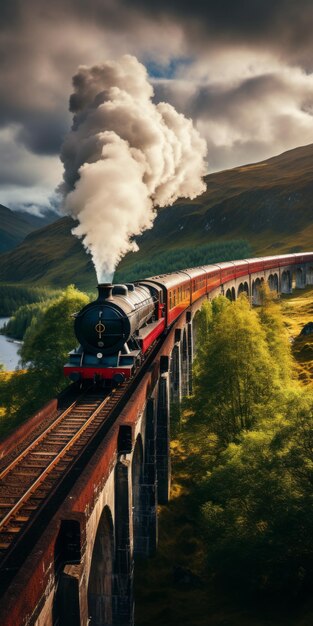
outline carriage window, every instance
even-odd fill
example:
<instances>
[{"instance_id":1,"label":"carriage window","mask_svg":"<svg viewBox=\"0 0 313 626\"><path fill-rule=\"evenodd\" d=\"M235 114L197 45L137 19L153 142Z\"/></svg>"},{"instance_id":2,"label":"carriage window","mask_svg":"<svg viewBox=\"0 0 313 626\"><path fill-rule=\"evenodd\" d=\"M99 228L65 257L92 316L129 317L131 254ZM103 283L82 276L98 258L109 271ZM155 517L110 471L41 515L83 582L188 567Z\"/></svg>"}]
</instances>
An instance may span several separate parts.
<instances>
[{"instance_id":1,"label":"carriage window","mask_svg":"<svg viewBox=\"0 0 313 626\"><path fill-rule=\"evenodd\" d=\"M170 290L169 295L169 309L173 308L172 307L172 293Z\"/></svg>"}]
</instances>

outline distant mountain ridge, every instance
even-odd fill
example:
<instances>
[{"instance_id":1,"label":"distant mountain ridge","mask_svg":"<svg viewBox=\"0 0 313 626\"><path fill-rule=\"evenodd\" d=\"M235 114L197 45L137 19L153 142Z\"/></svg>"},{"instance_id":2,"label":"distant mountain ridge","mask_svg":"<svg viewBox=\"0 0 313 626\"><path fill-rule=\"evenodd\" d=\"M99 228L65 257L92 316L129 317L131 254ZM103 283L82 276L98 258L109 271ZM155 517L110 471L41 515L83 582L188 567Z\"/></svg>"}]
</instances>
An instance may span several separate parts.
<instances>
[{"instance_id":1,"label":"distant mountain ridge","mask_svg":"<svg viewBox=\"0 0 313 626\"><path fill-rule=\"evenodd\" d=\"M137 238L140 252L127 254L117 270L131 276L137 266L144 267L145 261L159 258L162 253L213 242L225 242L235 240L245 240L251 247L255 255L268 255L313 249L313 212L312 208L313 194L313 144L289 151L265 161L211 174L206 177L207 191L193 201L177 201L174 206L160 209L153 228ZM0 255L0 282L23 282L45 284L55 287L73 283L84 289L94 288L96 280L92 264L81 243L70 232L75 224L71 218L61 218L52 224L32 232L14 250Z\"/></svg>"},{"instance_id":2,"label":"distant mountain ridge","mask_svg":"<svg viewBox=\"0 0 313 626\"><path fill-rule=\"evenodd\" d=\"M14 248L23 241L26 236L33 231L43 226L47 225L57 218L57 215L50 212L42 218L26 212L21 213L21 212L14 211L0 204L0 253L8 251Z\"/></svg>"}]
</instances>

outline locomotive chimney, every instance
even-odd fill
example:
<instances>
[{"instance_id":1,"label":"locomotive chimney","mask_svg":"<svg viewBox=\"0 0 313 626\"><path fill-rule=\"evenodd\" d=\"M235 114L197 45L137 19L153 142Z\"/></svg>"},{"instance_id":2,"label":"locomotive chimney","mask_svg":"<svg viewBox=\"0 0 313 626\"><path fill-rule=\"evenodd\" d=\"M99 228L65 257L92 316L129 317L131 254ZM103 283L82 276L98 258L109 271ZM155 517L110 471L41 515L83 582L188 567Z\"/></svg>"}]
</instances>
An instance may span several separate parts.
<instances>
[{"instance_id":1,"label":"locomotive chimney","mask_svg":"<svg viewBox=\"0 0 313 626\"><path fill-rule=\"evenodd\" d=\"M103 284L98 284L98 290L99 294L98 298L98 302L102 302L105 300L112 299L112 293L113 285L110 283L101 283Z\"/></svg>"}]
</instances>

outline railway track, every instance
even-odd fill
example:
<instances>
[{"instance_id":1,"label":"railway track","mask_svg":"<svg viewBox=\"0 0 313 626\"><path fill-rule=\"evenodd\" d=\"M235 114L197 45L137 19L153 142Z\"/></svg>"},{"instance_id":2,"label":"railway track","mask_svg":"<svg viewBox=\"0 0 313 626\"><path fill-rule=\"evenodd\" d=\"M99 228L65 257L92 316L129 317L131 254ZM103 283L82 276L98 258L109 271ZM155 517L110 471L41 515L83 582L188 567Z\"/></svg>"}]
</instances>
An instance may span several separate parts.
<instances>
[{"instance_id":1,"label":"railway track","mask_svg":"<svg viewBox=\"0 0 313 626\"><path fill-rule=\"evenodd\" d=\"M119 403L125 393L127 385L121 385L118 389L105 396L88 392L78 398L64 411L33 441L8 464L0 473L0 567L19 542L53 494L57 489L78 459L110 416L113 410Z\"/></svg>"},{"instance_id":2,"label":"railway track","mask_svg":"<svg viewBox=\"0 0 313 626\"><path fill-rule=\"evenodd\" d=\"M116 420L121 410L150 366L165 340L165 336L156 341L150 348L144 361L138 369L135 376L109 393L88 391L76 398L68 408L47 421L47 425L23 450L21 442L17 442L19 446L18 452L8 460L8 465L0 465L0 596L4 593L16 573L51 519L75 483L78 474L88 463L92 455Z\"/></svg>"}]
</instances>

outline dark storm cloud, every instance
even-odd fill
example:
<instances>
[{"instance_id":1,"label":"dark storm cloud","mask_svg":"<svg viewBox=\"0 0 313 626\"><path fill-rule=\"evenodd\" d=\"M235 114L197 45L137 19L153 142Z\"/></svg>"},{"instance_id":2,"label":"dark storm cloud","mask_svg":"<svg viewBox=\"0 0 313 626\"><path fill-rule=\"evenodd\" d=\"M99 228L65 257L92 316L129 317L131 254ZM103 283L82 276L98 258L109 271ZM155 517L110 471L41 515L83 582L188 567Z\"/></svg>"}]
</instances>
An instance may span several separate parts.
<instances>
[{"instance_id":1,"label":"dark storm cloud","mask_svg":"<svg viewBox=\"0 0 313 626\"><path fill-rule=\"evenodd\" d=\"M16 136L17 141L21 142L27 149L36 154L51 155L59 154L65 134L68 129L68 123L67 116L63 115L59 112L54 116L52 112L46 113L38 112L38 115L30 115L29 119L24 119L23 124Z\"/></svg>"},{"instance_id":2,"label":"dark storm cloud","mask_svg":"<svg viewBox=\"0 0 313 626\"><path fill-rule=\"evenodd\" d=\"M189 113L193 117L202 119L207 117L212 118L226 117L236 119L238 115L249 116L247 109L248 106L252 106L261 101L265 103L268 97L273 98L277 93L281 99L290 92L290 86L283 79L278 76L269 74L254 77L244 80L238 85L234 86L220 87L216 85L204 86L200 86L192 100Z\"/></svg>"},{"instance_id":3,"label":"dark storm cloud","mask_svg":"<svg viewBox=\"0 0 313 626\"><path fill-rule=\"evenodd\" d=\"M107 48L105 42L106 33L114 34L135 28L136 12L126 10L120 14L117 0L89 0L56 0L52 3L45 0L0 0L0 73L1 77L0 92L0 129L11 124L21 126L18 138L30 151L40 154L59 154L62 141L69 124L68 99L71 87L71 78L78 65L98 60L102 55L107 56ZM94 52L98 46L98 53Z\"/></svg>"},{"instance_id":4,"label":"dark storm cloud","mask_svg":"<svg viewBox=\"0 0 313 626\"><path fill-rule=\"evenodd\" d=\"M45 180L46 189L53 189L59 164L58 157L65 132L70 127L69 96L72 90L71 80L79 65L94 65L130 52L145 63L155 78L168 77L168 81L155 83L155 101L165 100L171 102L177 109L193 118L209 144L209 161L213 169L222 168L267 156L313 140L312 121L313 99L312 95L313 41L313 2L309 0L188 0L53 0L0 0L0 182L14 186L14 176L17 185L37 185L39 179ZM10 158L5 159L5 147L11 142L15 145ZM19 155L14 164L13 152ZM24 164L24 158L29 159L29 165ZM39 198L45 193L42 186Z\"/></svg>"},{"instance_id":5,"label":"dark storm cloud","mask_svg":"<svg viewBox=\"0 0 313 626\"><path fill-rule=\"evenodd\" d=\"M193 44L195 49L199 46L210 46L213 42L225 45L232 45L236 43L243 45L264 45L279 49L284 53L294 56L302 55L305 48L312 48L313 4L311 0L249 0L240 0L236 2L232 0L170 0L157 0L121 0L121 4L129 10L135 7L151 18L157 18L175 20L183 25L187 36Z\"/></svg>"},{"instance_id":6,"label":"dark storm cloud","mask_svg":"<svg viewBox=\"0 0 313 626\"><path fill-rule=\"evenodd\" d=\"M278 67L275 73L262 74L244 79L233 81L209 82L209 84L190 84L185 81L168 81L158 82L155 87L155 99L170 99L177 108L183 107L185 114L198 121L198 126L207 141L209 166L211 171L235 166L239 164L261 160L296 146L313 142L313 76L309 77L298 68Z\"/></svg>"},{"instance_id":7,"label":"dark storm cloud","mask_svg":"<svg viewBox=\"0 0 313 626\"><path fill-rule=\"evenodd\" d=\"M16 129L5 130L0 132L0 152L1 156L0 179L0 184L9 187L31 187L39 184L44 181L47 175L47 171L51 165L51 158L47 157L43 158L34 154L28 152L26 148L16 140Z\"/></svg>"},{"instance_id":8,"label":"dark storm cloud","mask_svg":"<svg viewBox=\"0 0 313 626\"><path fill-rule=\"evenodd\" d=\"M177 45L183 48L182 52L187 55L201 49L235 45L265 45L276 48L280 46L282 55L289 53L302 54L303 46L312 46L313 3L308 0L271 0L242 0L236 3L231 0L158 1L134 0L56 0L52 3L45 0L3 0L0 4L1 17L0 28L0 71L1 75L0 114L0 126L11 124L22 125L18 137L30 151L40 154L58 154L69 118L66 114L70 80L78 64L100 61L94 52L90 53L92 38L99 41L99 55L101 48L101 37L105 56L108 37L126 37L125 51L137 53L136 46L143 57L147 56L152 35L170 24L182 30ZM162 44L165 51L175 45L175 35L164 28ZM201 107L201 94L199 94L199 114Z\"/></svg>"}]
</instances>

